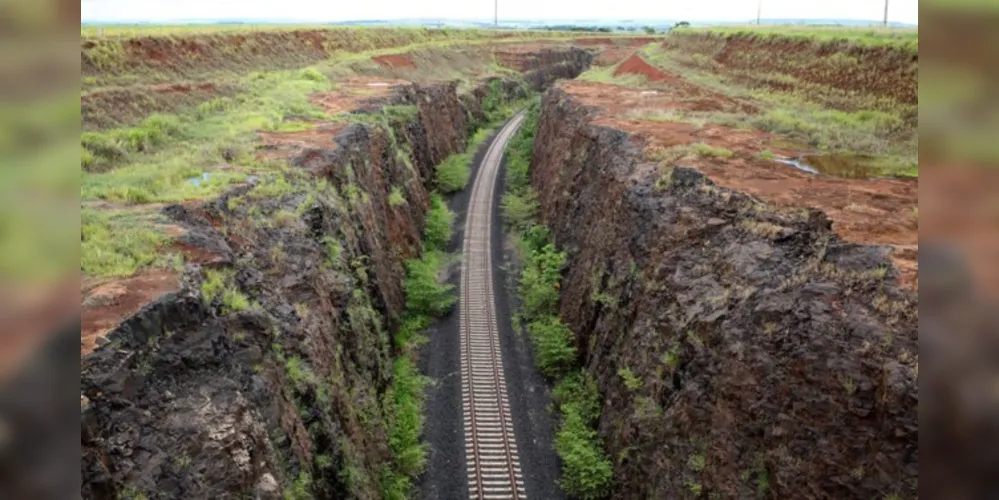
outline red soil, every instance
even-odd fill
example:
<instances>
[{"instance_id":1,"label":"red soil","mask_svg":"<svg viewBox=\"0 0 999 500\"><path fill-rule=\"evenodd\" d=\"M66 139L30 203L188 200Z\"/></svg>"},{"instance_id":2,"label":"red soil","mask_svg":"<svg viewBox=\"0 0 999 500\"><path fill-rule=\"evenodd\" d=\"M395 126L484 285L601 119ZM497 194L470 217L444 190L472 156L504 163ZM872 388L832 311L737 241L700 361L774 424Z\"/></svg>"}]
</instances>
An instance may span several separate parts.
<instances>
[{"instance_id":1,"label":"red soil","mask_svg":"<svg viewBox=\"0 0 999 500\"><path fill-rule=\"evenodd\" d=\"M407 54L388 54L390 55L385 55L373 57L372 60L383 67L390 68L417 68L411 56Z\"/></svg>"},{"instance_id":2,"label":"red soil","mask_svg":"<svg viewBox=\"0 0 999 500\"><path fill-rule=\"evenodd\" d=\"M676 79L672 76L649 64L637 54L633 54L619 65L615 70L613 74L615 76L637 75L645 77L649 82L663 82Z\"/></svg>"},{"instance_id":3,"label":"red soil","mask_svg":"<svg viewBox=\"0 0 999 500\"><path fill-rule=\"evenodd\" d=\"M164 270L146 271L130 278L91 283L85 286L82 294L83 302L81 314L81 354L86 354L95 348L98 339L117 326L123 320L133 315L143 306L166 294L180 289L180 280L175 272Z\"/></svg>"}]
</instances>

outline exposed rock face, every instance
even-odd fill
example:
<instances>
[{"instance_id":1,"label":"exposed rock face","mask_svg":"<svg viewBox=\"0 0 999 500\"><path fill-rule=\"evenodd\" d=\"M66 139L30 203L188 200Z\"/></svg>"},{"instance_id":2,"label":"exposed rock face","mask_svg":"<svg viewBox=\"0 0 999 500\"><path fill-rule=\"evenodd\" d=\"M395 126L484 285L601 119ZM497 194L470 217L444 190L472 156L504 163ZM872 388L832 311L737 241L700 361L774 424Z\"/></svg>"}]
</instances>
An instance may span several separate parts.
<instances>
[{"instance_id":1,"label":"exposed rock face","mask_svg":"<svg viewBox=\"0 0 999 500\"><path fill-rule=\"evenodd\" d=\"M531 85L534 90L539 91L545 89L557 80L574 78L587 69L593 63L594 55L587 51L575 47L567 50L560 50L548 49L529 54L527 60L522 64L528 69L525 73L525 78Z\"/></svg>"},{"instance_id":2,"label":"exposed rock face","mask_svg":"<svg viewBox=\"0 0 999 500\"><path fill-rule=\"evenodd\" d=\"M603 402L599 432L615 465L613 498L855 498L916 498L918 471L916 295L899 287L885 248L842 243L820 211L769 208L757 199L718 187L697 171L677 166L668 180L661 180L658 166L643 160L642 141L619 131L589 124L587 109L557 88L545 95L531 169L531 183L540 194L541 216L568 255L560 301L560 314L573 330L584 366L598 383ZM621 370L629 370L642 381L640 388L626 388Z\"/></svg>"},{"instance_id":3,"label":"exposed rock face","mask_svg":"<svg viewBox=\"0 0 999 500\"><path fill-rule=\"evenodd\" d=\"M435 164L466 147L468 113L452 84L400 89L395 102L417 106L415 119L351 125L333 140L329 149L306 149L293 159L287 185L265 175L256 190L248 184L208 203L169 206L162 212L187 231L183 243L211 256L203 266L188 264L181 289L149 304L107 336L108 342L82 360L83 420L82 498L278 498L292 490L308 491L316 498L380 498L379 480L392 462L387 433L385 392L392 380L394 350L391 338L404 308L403 260L418 255ZM224 292L207 301L202 288L207 276L220 273L225 284L259 306L236 307ZM400 189L407 203L389 204L392 189Z\"/></svg>"}]
</instances>

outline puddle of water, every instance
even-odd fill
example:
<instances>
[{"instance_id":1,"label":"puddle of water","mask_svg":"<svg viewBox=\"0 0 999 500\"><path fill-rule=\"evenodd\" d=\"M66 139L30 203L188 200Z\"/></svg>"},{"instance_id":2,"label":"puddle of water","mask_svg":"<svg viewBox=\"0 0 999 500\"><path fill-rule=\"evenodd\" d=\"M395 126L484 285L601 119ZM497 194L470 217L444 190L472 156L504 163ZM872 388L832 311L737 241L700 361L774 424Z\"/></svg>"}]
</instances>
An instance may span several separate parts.
<instances>
[{"instance_id":1,"label":"puddle of water","mask_svg":"<svg viewBox=\"0 0 999 500\"><path fill-rule=\"evenodd\" d=\"M818 170L814 169L813 167L803 164L797 160L791 159L775 159L776 162L792 166L800 170L813 174L819 174Z\"/></svg>"},{"instance_id":2,"label":"puddle of water","mask_svg":"<svg viewBox=\"0 0 999 500\"><path fill-rule=\"evenodd\" d=\"M202 183L207 181L211 178L211 174L206 172L201 174L201 176L188 179L187 182L197 187L200 187Z\"/></svg>"},{"instance_id":3,"label":"puddle of water","mask_svg":"<svg viewBox=\"0 0 999 500\"><path fill-rule=\"evenodd\" d=\"M788 159L776 159L777 162L791 166L812 174L820 174L844 178L857 179L869 179L888 175L888 169L885 159L871 156L855 155L803 155L796 158Z\"/></svg>"}]
</instances>

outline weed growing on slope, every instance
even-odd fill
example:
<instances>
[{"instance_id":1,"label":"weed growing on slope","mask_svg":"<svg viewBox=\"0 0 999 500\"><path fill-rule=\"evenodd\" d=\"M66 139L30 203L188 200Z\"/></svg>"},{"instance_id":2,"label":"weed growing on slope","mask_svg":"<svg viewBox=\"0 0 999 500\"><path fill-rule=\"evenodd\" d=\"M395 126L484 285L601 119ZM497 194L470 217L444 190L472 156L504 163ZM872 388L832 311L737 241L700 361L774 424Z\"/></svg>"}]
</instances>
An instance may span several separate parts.
<instances>
[{"instance_id":1,"label":"weed growing on slope","mask_svg":"<svg viewBox=\"0 0 999 500\"><path fill-rule=\"evenodd\" d=\"M430 208L427 214L426 223L424 230L424 241L427 248L433 250L444 250L450 241L453 231L453 226L455 218L454 212L449 209L441 196L436 193L432 193L430 199Z\"/></svg>"},{"instance_id":2,"label":"weed growing on slope","mask_svg":"<svg viewBox=\"0 0 999 500\"><path fill-rule=\"evenodd\" d=\"M217 302L221 305L221 313L224 315L249 309L253 305L245 294L240 291L234 281L234 273L230 270L218 270L210 269L205 272L205 279L201 285L202 298L207 305L211 305Z\"/></svg>"},{"instance_id":3,"label":"weed growing on slope","mask_svg":"<svg viewBox=\"0 0 999 500\"><path fill-rule=\"evenodd\" d=\"M395 207L403 205L406 203L406 199L400 187L393 187L388 198L388 202L390 206Z\"/></svg>"},{"instance_id":4,"label":"weed growing on slope","mask_svg":"<svg viewBox=\"0 0 999 500\"><path fill-rule=\"evenodd\" d=\"M563 462L562 473L559 483L565 492L573 497L583 499L596 499L605 498L609 493L613 472L612 465L604 450L594 429L599 418L600 408L599 395L595 382L583 371L577 371L563 378L554 388L553 397L561 412L561 421L555 437L555 448Z\"/></svg>"}]
</instances>

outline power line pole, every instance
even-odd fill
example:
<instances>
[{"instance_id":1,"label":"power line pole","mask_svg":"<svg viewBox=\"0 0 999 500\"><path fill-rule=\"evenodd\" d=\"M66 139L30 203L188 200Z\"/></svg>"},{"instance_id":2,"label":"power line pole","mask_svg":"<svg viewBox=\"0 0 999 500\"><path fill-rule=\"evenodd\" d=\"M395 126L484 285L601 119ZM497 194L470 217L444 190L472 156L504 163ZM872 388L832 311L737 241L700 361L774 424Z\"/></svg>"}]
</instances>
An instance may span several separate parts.
<instances>
[{"instance_id":1,"label":"power line pole","mask_svg":"<svg viewBox=\"0 0 999 500\"><path fill-rule=\"evenodd\" d=\"M494 0L494 25L497 29L498 27L498 0Z\"/></svg>"},{"instance_id":2,"label":"power line pole","mask_svg":"<svg viewBox=\"0 0 999 500\"><path fill-rule=\"evenodd\" d=\"M764 0L758 0L757 24L758 25L762 24L761 23L762 2Z\"/></svg>"},{"instance_id":3,"label":"power line pole","mask_svg":"<svg viewBox=\"0 0 999 500\"><path fill-rule=\"evenodd\" d=\"M889 4L889 0L885 0L884 17L884 26L887 27L888 21Z\"/></svg>"}]
</instances>

